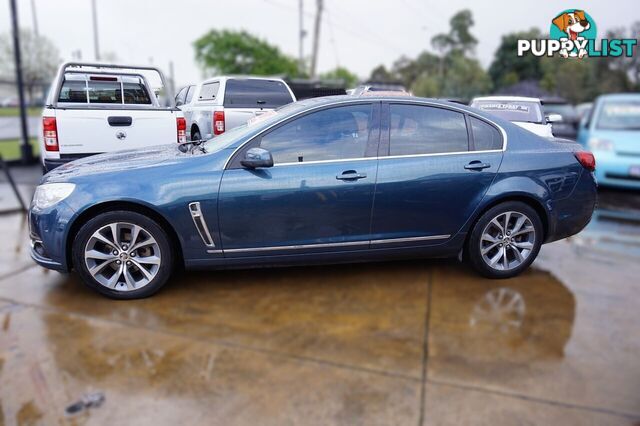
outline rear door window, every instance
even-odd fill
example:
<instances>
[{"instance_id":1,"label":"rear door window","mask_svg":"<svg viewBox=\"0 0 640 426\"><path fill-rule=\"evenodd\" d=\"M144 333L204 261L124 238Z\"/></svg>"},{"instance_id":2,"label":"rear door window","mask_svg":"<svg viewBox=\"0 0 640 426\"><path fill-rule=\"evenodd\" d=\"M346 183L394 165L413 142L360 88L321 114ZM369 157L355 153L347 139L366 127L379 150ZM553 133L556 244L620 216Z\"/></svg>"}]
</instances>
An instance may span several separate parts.
<instances>
[{"instance_id":1,"label":"rear door window","mask_svg":"<svg viewBox=\"0 0 640 426\"><path fill-rule=\"evenodd\" d=\"M224 107L229 108L276 108L294 101L287 87L283 82L279 81L255 79L230 79L226 82L224 102Z\"/></svg>"},{"instance_id":2,"label":"rear door window","mask_svg":"<svg viewBox=\"0 0 640 426\"><path fill-rule=\"evenodd\" d=\"M413 155L458 152L464 152L469 150L467 129L464 114L446 109L419 105L391 104L390 109L391 118L390 129L390 155Z\"/></svg>"},{"instance_id":3,"label":"rear door window","mask_svg":"<svg viewBox=\"0 0 640 426\"><path fill-rule=\"evenodd\" d=\"M213 82L211 83L203 84L200 94L198 98L199 101L206 101L215 100L217 96L220 84L219 82Z\"/></svg>"}]
</instances>

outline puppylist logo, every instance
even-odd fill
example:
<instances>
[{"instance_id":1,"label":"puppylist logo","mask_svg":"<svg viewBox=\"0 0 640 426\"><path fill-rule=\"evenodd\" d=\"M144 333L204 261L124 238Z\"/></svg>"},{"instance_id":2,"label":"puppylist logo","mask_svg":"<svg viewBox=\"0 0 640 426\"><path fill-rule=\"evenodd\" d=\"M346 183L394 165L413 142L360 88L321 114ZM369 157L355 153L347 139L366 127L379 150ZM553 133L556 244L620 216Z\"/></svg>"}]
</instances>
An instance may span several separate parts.
<instances>
[{"instance_id":1,"label":"puppylist logo","mask_svg":"<svg viewBox=\"0 0 640 426\"><path fill-rule=\"evenodd\" d=\"M559 55L564 58L605 57L633 56L637 43L637 39L605 39L597 40L597 29L595 21L586 11L578 9L566 9L551 20L550 33L550 39L530 40L518 39L517 48L517 56L521 57L528 53L538 57Z\"/></svg>"}]
</instances>

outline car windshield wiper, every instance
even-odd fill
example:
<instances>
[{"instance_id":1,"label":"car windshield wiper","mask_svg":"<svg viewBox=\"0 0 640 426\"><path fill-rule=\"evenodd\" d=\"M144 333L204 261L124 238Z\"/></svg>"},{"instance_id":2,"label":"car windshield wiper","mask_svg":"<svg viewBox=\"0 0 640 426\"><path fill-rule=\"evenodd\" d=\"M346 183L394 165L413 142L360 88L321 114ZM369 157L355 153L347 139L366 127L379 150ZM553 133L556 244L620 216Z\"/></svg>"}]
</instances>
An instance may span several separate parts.
<instances>
[{"instance_id":1,"label":"car windshield wiper","mask_svg":"<svg viewBox=\"0 0 640 426\"><path fill-rule=\"evenodd\" d=\"M200 152L207 153L203 143L207 141L206 139L197 139L199 140L194 140L178 143L178 149L184 153L188 152L193 153L195 149L199 148Z\"/></svg>"}]
</instances>

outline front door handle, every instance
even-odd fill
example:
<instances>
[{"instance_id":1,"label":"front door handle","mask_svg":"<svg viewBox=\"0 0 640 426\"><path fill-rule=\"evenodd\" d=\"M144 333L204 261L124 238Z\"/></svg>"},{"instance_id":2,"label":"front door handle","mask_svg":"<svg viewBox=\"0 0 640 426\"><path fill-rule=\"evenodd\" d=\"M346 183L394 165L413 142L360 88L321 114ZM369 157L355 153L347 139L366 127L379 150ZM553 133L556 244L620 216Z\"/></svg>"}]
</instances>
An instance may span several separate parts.
<instances>
[{"instance_id":1,"label":"front door handle","mask_svg":"<svg viewBox=\"0 0 640 426\"><path fill-rule=\"evenodd\" d=\"M358 173L357 171L353 170L349 170L342 172L342 174L336 175L336 179L348 181L361 179L367 177L366 173Z\"/></svg>"},{"instance_id":2,"label":"front door handle","mask_svg":"<svg viewBox=\"0 0 640 426\"><path fill-rule=\"evenodd\" d=\"M471 162L464 166L465 169L470 170L482 170L491 167L490 163L486 163L476 160Z\"/></svg>"}]
</instances>

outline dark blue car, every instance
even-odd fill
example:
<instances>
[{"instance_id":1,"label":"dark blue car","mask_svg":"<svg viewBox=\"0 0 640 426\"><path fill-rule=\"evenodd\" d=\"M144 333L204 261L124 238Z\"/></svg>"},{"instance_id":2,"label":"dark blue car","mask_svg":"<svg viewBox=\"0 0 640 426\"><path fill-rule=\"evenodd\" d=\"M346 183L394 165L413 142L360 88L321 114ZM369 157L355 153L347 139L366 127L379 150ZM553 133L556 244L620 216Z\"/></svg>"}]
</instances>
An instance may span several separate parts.
<instances>
[{"instance_id":1,"label":"dark blue car","mask_svg":"<svg viewBox=\"0 0 640 426\"><path fill-rule=\"evenodd\" d=\"M93 156L64 165L46 175L37 189L29 215L33 259L40 265L62 271L76 270L88 286L109 297L126 299L149 296L166 283L175 265L182 264L187 268L214 268L385 260L397 258L453 257L466 258L479 273L492 278L512 277L529 267L543 244L578 233L590 220L596 200L593 156L573 143L548 140L478 110L451 103L410 97L344 97L309 100L292 104L209 141Z\"/></svg>"}]
</instances>

